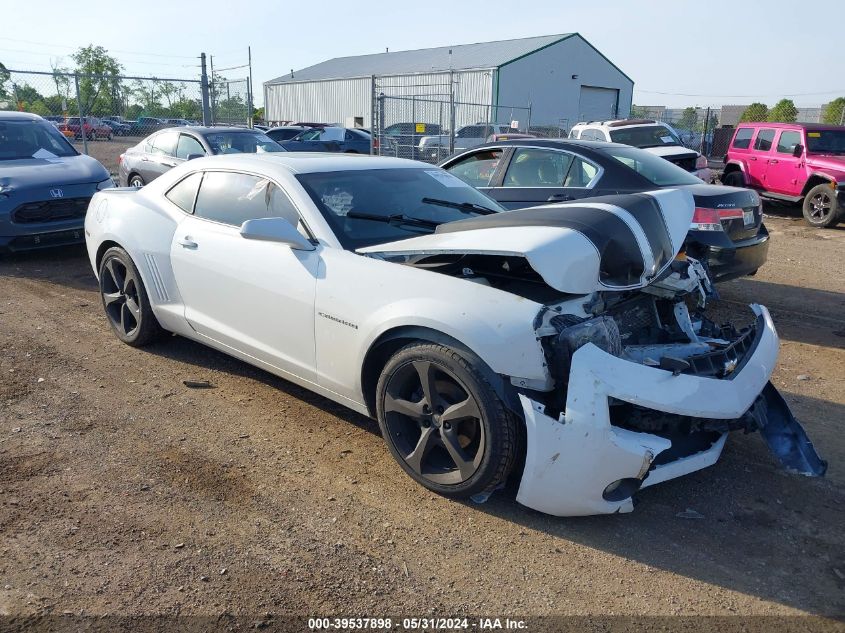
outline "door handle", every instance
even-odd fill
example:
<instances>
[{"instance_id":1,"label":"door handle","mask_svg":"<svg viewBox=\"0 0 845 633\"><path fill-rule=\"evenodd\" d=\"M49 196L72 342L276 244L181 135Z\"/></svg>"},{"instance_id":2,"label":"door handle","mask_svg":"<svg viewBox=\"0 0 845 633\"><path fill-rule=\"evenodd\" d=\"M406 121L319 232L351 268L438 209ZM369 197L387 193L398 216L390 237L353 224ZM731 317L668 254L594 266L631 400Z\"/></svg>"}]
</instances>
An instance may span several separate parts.
<instances>
[{"instance_id":1,"label":"door handle","mask_svg":"<svg viewBox=\"0 0 845 633\"><path fill-rule=\"evenodd\" d=\"M757 159L757 157L752 156L748 158L750 159L748 160L752 161L756 161Z\"/></svg>"},{"instance_id":2,"label":"door handle","mask_svg":"<svg viewBox=\"0 0 845 633\"><path fill-rule=\"evenodd\" d=\"M573 199L571 195L567 194L553 194L547 198L547 202L561 201L567 201Z\"/></svg>"},{"instance_id":3,"label":"door handle","mask_svg":"<svg viewBox=\"0 0 845 633\"><path fill-rule=\"evenodd\" d=\"M780 162L776 159L771 159L770 161L769 159L769 164L777 164Z\"/></svg>"},{"instance_id":4,"label":"door handle","mask_svg":"<svg viewBox=\"0 0 845 633\"><path fill-rule=\"evenodd\" d=\"M198 244L191 239L191 236L185 236L182 240L178 240L178 244L184 248L191 250L195 250L198 248Z\"/></svg>"},{"instance_id":5,"label":"door handle","mask_svg":"<svg viewBox=\"0 0 845 633\"><path fill-rule=\"evenodd\" d=\"M171 168L176 166L175 163L163 162L161 162L161 165L168 167L172 167Z\"/></svg>"}]
</instances>

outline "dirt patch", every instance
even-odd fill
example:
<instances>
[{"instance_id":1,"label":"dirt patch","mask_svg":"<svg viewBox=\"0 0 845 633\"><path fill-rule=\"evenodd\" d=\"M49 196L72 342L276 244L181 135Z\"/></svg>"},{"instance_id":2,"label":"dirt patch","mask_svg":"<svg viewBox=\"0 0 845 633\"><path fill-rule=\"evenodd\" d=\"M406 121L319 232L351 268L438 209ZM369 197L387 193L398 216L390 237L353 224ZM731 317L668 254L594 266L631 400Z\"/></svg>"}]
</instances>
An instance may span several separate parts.
<instances>
[{"instance_id":1,"label":"dirt patch","mask_svg":"<svg viewBox=\"0 0 845 633\"><path fill-rule=\"evenodd\" d=\"M0 259L0 614L183 614L259 618L265 614L452 615L460 613L501 615L786 615L844 613L845 526L845 349L841 335L845 279L834 271L845 271L845 230L817 231L784 213L766 220L773 237L769 261L756 276L723 284L716 312L725 319L744 319L755 300L770 307L781 336L781 357L773 377L830 467L827 479L811 480L782 473L757 435L732 435L721 461L712 468L645 490L631 515L560 519L529 511L515 502L515 486L497 493L484 505L451 502L415 486L390 458L374 423L318 396L202 346L176 338L140 351L118 343L107 326L83 248ZM208 380L216 388L191 391L183 380Z\"/></svg>"}]
</instances>

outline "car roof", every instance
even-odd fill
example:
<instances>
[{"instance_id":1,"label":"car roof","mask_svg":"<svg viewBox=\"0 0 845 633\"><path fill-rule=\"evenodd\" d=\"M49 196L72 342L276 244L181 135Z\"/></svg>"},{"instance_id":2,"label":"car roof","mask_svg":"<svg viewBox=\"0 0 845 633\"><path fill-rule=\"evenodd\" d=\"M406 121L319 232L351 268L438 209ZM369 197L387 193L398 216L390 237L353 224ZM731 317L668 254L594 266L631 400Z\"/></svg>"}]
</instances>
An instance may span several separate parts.
<instances>
[{"instance_id":1,"label":"car roof","mask_svg":"<svg viewBox=\"0 0 845 633\"><path fill-rule=\"evenodd\" d=\"M616 143L599 141L572 139L553 139L531 138L518 138L520 139L505 140L488 143L471 148L473 150L486 147L497 146L522 146L543 147L565 149L578 149L597 150L609 147L629 146Z\"/></svg>"},{"instance_id":2,"label":"car roof","mask_svg":"<svg viewBox=\"0 0 845 633\"><path fill-rule=\"evenodd\" d=\"M226 127L222 126L181 126L177 128L168 128L171 129L176 129L180 131L185 130L194 132L202 135L210 133L221 133L244 132L256 132L263 133L263 130L253 129L242 127L230 126Z\"/></svg>"},{"instance_id":3,"label":"car roof","mask_svg":"<svg viewBox=\"0 0 845 633\"><path fill-rule=\"evenodd\" d=\"M40 120L44 120L40 115L35 114L23 112L11 111L0 111L0 120L28 120L33 121Z\"/></svg>"},{"instance_id":4,"label":"car roof","mask_svg":"<svg viewBox=\"0 0 845 633\"><path fill-rule=\"evenodd\" d=\"M289 125L287 126L278 126L270 128L266 131L283 130L305 130L310 128L308 126L296 125Z\"/></svg>"},{"instance_id":5,"label":"car roof","mask_svg":"<svg viewBox=\"0 0 845 633\"><path fill-rule=\"evenodd\" d=\"M832 124L810 123L793 123L771 122L741 122L736 125L737 128L742 127L761 127L781 129L781 128L792 129L801 128L807 130L845 130L845 127Z\"/></svg>"},{"instance_id":6,"label":"car roof","mask_svg":"<svg viewBox=\"0 0 845 633\"><path fill-rule=\"evenodd\" d=\"M372 169L417 168L439 169L431 164L399 158L337 153L315 152L273 152L269 153L243 154L229 154L210 156L191 160L190 165L207 169L213 168L239 170L249 169L266 170L280 170L295 174L340 171L350 171Z\"/></svg>"}]
</instances>

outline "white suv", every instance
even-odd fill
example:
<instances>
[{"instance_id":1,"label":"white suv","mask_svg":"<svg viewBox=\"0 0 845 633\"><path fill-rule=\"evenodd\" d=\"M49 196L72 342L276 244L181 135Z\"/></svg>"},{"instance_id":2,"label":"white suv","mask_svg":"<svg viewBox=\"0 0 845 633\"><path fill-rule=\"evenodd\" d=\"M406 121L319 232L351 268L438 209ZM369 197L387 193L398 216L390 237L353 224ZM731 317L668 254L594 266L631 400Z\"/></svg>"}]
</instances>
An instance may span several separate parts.
<instances>
[{"instance_id":1,"label":"white suv","mask_svg":"<svg viewBox=\"0 0 845 633\"><path fill-rule=\"evenodd\" d=\"M713 172L709 169L706 157L694 150L684 147L676 131L666 124L648 119L627 119L622 120L579 122L570 131L569 138L587 140L607 141L634 146L655 154L681 167L706 182L712 182Z\"/></svg>"}]
</instances>

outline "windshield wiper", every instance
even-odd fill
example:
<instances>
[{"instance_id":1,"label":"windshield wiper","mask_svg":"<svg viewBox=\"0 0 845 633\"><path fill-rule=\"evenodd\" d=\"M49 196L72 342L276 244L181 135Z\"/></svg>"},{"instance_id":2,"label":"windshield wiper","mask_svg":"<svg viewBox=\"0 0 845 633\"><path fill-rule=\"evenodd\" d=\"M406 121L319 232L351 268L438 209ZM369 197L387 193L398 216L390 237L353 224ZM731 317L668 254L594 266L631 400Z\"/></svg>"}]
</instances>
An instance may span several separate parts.
<instances>
[{"instance_id":1,"label":"windshield wiper","mask_svg":"<svg viewBox=\"0 0 845 633\"><path fill-rule=\"evenodd\" d=\"M349 211L346 215L347 218L360 219L381 222L396 226L405 225L434 229L441 224L441 222L408 216L404 214L379 215L353 211Z\"/></svg>"},{"instance_id":2,"label":"windshield wiper","mask_svg":"<svg viewBox=\"0 0 845 633\"><path fill-rule=\"evenodd\" d=\"M460 203L444 200L425 197L421 200L424 203L453 208L466 213L474 212L480 215L488 215L497 213L499 212L484 206L468 202L464 202Z\"/></svg>"}]
</instances>

